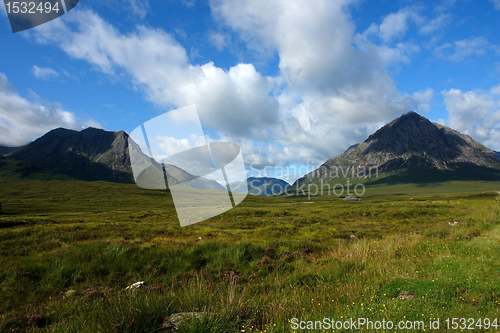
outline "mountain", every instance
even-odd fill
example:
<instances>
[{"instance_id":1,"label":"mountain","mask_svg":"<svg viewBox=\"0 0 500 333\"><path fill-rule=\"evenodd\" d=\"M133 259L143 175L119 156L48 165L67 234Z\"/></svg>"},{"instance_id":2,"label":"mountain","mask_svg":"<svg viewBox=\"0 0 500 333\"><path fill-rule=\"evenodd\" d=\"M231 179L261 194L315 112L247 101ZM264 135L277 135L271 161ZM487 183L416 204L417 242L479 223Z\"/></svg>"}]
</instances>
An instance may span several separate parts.
<instances>
[{"instance_id":1,"label":"mountain","mask_svg":"<svg viewBox=\"0 0 500 333\"><path fill-rule=\"evenodd\" d=\"M349 147L342 155L328 160L318 169L298 179L294 185L320 182L327 183L339 178L346 179L360 179L373 178L375 172L383 175L410 174L408 173L432 174L436 177L463 177L472 179L476 176L486 177L490 175L497 178L500 174L500 158L497 153L475 141L470 137L448 127L432 122L414 112L409 112L387 124L371 135L364 142Z\"/></svg>"},{"instance_id":2,"label":"mountain","mask_svg":"<svg viewBox=\"0 0 500 333\"><path fill-rule=\"evenodd\" d=\"M99 180L121 182L133 182L128 153L128 135L124 132L110 132L94 128L88 128L80 132L66 129L58 128L47 133L33 142L9 155L9 158L23 161L40 169L66 175L83 180Z\"/></svg>"},{"instance_id":3,"label":"mountain","mask_svg":"<svg viewBox=\"0 0 500 333\"><path fill-rule=\"evenodd\" d=\"M68 176L58 174L40 169L25 162L4 157L0 156L0 180L20 180L24 179L39 180L76 180Z\"/></svg>"},{"instance_id":4,"label":"mountain","mask_svg":"<svg viewBox=\"0 0 500 333\"><path fill-rule=\"evenodd\" d=\"M26 169L32 171L23 173L28 177L33 172L45 172L49 175L63 175L82 180L95 181L106 181L130 183L134 182L130 159L130 148L136 152L136 157L142 158L150 164L150 158L142 153L137 144L133 143L129 148L129 135L123 131L112 132L94 128L88 128L79 132L62 128L58 128L51 131L26 146L15 148L5 149L10 152L4 163L4 170L9 169L11 179L15 163L22 161L25 165L18 165L17 170ZM177 184L190 180L194 180L191 185L195 188L225 190L223 186L215 181L194 176L174 166L168 166L169 174L169 181ZM153 166L143 171L138 179L145 179L155 171L163 173L161 165L155 162Z\"/></svg>"},{"instance_id":5,"label":"mountain","mask_svg":"<svg viewBox=\"0 0 500 333\"><path fill-rule=\"evenodd\" d=\"M268 177L249 177L246 182L248 193L254 195L270 196L273 195L278 194L288 189L291 185L285 181L280 179ZM230 184L234 192L243 192L246 190L244 189L245 183L243 182L235 182Z\"/></svg>"},{"instance_id":6,"label":"mountain","mask_svg":"<svg viewBox=\"0 0 500 333\"><path fill-rule=\"evenodd\" d=\"M19 147L8 147L0 145L0 157L5 157L20 149L21 149L25 146Z\"/></svg>"}]
</instances>

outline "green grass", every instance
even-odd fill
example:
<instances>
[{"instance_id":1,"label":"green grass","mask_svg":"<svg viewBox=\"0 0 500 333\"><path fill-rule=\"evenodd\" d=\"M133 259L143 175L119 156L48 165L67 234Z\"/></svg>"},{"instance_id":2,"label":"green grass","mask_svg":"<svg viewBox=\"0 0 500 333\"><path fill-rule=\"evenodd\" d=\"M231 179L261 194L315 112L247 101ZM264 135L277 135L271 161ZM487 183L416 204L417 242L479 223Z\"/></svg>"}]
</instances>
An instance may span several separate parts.
<instances>
[{"instance_id":1,"label":"green grass","mask_svg":"<svg viewBox=\"0 0 500 333\"><path fill-rule=\"evenodd\" d=\"M500 318L500 203L496 201L498 184L490 182L453 182L423 187L416 184L380 185L369 187L363 201L345 202L334 196L279 198L250 196L236 208L209 220L183 228L179 226L169 191L147 191L133 185L98 182L0 182L0 201L4 212L0 217L0 332L157 332L167 315L179 312L206 312L206 317L184 321L180 332L291 332L290 319L314 320L367 317L373 320L425 320L451 317ZM147 287L131 291L124 288L137 281L146 281ZM403 300L397 297L403 292L413 295L412 299ZM459 221L457 226L448 225L452 221Z\"/></svg>"}]
</instances>

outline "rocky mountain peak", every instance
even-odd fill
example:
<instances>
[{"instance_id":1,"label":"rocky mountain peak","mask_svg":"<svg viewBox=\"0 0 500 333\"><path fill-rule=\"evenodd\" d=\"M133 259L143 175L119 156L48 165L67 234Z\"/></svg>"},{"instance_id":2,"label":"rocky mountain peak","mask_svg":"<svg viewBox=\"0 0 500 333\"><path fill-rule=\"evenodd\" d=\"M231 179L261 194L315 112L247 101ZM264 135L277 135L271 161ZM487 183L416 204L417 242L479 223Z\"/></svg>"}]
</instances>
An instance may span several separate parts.
<instances>
[{"instance_id":1,"label":"rocky mountain peak","mask_svg":"<svg viewBox=\"0 0 500 333\"><path fill-rule=\"evenodd\" d=\"M444 170L455 170L459 168L488 168L500 170L500 158L495 152L475 141L469 136L442 125L434 123L414 112L408 112L385 125L367 138L364 142L352 146L341 155L326 161L321 167L329 169L336 168L340 169L377 167L379 171L385 172L408 170L427 170L431 169ZM301 178L299 183L313 179L315 171Z\"/></svg>"},{"instance_id":2,"label":"rocky mountain peak","mask_svg":"<svg viewBox=\"0 0 500 333\"><path fill-rule=\"evenodd\" d=\"M10 155L11 158L18 159L46 170L82 179L95 180L107 180L132 182L130 162L128 154L128 135L124 132L112 132L90 127L79 132L62 128L54 129L23 148Z\"/></svg>"}]
</instances>

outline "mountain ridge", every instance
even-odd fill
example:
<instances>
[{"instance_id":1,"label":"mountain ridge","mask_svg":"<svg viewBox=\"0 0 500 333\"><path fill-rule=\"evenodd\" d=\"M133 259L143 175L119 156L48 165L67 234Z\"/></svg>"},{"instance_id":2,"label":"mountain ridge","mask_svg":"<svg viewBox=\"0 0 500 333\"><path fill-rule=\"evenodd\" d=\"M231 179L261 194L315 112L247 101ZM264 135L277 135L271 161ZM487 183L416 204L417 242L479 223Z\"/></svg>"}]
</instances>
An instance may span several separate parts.
<instances>
[{"instance_id":1,"label":"mountain ridge","mask_svg":"<svg viewBox=\"0 0 500 333\"><path fill-rule=\"evenodd\" d=\"M10 169L9 174L10 178L14 177L11 170L18 170L29 178L31 171L39 175L42 170L47 172L51 175L62 175L81 180L94 181L107 181L125 183L135 183L130 161L129 136L125 131L112 132L90 127L81 131L59 128L54 129L27 145L20 147L8 147L4 150L10 153L5 157L12 162L4 160L2 164ZM200 189L226 190L223 186L213 180L208 180L202 177L196 177L174 166L168 166L169 174L169 182L176 184L181 184L188 180L192 180L189 184ZM151 164L150 157L142 153L136 142L130 141L136 158L142 158ZM164 172L163 167L154 160L151 168L156 168ZM143 171L139 177L147 177L153 170L148 169ZM26 165L16 164L16 160L27 164Z\"/></svg>"},{"instance_id":2,"label":"mountain ridge","mask_svg":"<svg viewBox=\"0 0 500 333\"><path fill-rule=\"evenodd\" d=\"M499 154L475 141L469 136L447 127L430 121L414 112L408 112L388 123L372 134L363 142L351 146L343 154L325 161L319 168L297 180L293 186L320 181L329 182L336 178L340 178L337 171L342 170L344 175L349 174L346 170L356 170L356 174L368 170L372 167L376 168L377 173L388 174L409 171L424 171L435 170L453 172L469 170L485 171L492 170L500 170L500 159ZM367 178L366 172L361 173L361 178Z\"/></svg>"},{"instance_id":3,"label":"mountain ridge","mask_svg":"<svg viewBox=\"0 0 500 333\"><path fill-rule=\"evenodd\" d=\"M81 131L59 128L52 130L23 148L12 153L7 157L23 161L29 164L48 171L84 180L98 180L133 183L128 152L128 136L124 131L116 132L110 132L90 127Z\"/></svg>"}]
</instances>

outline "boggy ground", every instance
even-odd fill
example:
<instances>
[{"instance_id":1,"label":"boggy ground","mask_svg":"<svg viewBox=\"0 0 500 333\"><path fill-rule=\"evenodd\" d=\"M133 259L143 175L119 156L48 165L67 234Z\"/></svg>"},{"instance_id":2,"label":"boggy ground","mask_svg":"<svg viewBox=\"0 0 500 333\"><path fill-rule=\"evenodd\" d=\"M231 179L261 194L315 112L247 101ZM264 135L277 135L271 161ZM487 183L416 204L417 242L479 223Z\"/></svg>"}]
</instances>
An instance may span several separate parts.
<instances>
[{"instance_id":1,"label":"boggy ground","mask_svg":"<svg viewBox=\"0 0 500 333\"><path fill-rule=\"evenodd\" d=\"M4 212L0 219L0 332L157 332L168 314L182 312L205 312L205 317L183 321L180 332L293 332L291 320L322 321L325 317L338 320L363 317L375 321L424 321L427 333L430 318L440 319L440 331L444 331L446 318L476 318L490 318L490 329L474 325L476 331L499 331L491 325L500 314L500 203L496 200L497 192L479 191L478 184L464 187L450 187L455 194L444 191L401 191L402 187L368 190L362 201L347 202L333 196L281 198L249 197L235 209L201 223L180 228L169 192L144 191L136 186L101 182L0 182L0 201ZM124 288L137 281L145 281L147 286L131 291ZM334 331L323 326L318 332ZM379 329L378 333L400 331Z\"/></svg>"}]
</instances>

